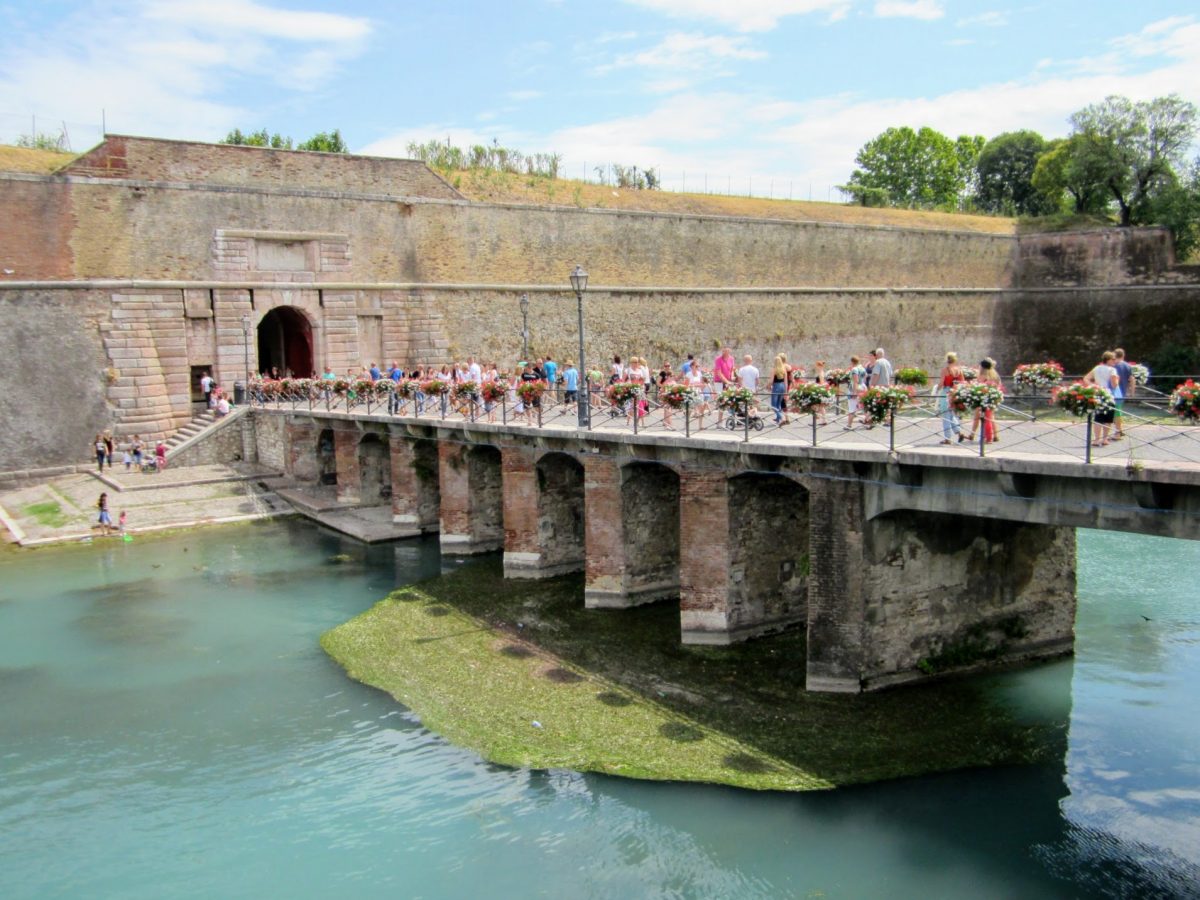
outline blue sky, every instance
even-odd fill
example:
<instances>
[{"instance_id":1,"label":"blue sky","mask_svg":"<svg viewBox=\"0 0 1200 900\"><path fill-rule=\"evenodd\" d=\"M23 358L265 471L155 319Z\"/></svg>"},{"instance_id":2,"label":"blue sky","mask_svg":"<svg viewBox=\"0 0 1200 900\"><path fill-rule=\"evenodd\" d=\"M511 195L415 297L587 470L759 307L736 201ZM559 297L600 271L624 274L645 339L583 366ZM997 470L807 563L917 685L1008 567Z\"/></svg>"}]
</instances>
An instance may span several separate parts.
<instances>
[{"instance_id":1,"label":"blue sky","mask_svg":"<svg viewBox=\"0 0 1200 900\"><path fill-rule=\"evenodd\" d=\"M107 0L0 4L0 139L13 140L37 115L40 130L57 131L65 121L76 151L97 142L102 114L111 132L216 141L232 128L275 130L298 138L339 127L354 152L403 156L409 140L449 139L460 144L499 141L527 152L559 151L567 175L580 176L602 162L658 167L668 187L725 187L762 194L838 199L830 186L846 180L860 144L891 125L930 125L948 134L995 134L1027 126L1052 137L1066 133L1069 113L1112 92L1142 99L1174 92L1200 104L1200 13L1188 3L1054 0L1019 4L941 0L515 0L507 2L403 3L301 0Z\"/></svg>"}]
</instances>

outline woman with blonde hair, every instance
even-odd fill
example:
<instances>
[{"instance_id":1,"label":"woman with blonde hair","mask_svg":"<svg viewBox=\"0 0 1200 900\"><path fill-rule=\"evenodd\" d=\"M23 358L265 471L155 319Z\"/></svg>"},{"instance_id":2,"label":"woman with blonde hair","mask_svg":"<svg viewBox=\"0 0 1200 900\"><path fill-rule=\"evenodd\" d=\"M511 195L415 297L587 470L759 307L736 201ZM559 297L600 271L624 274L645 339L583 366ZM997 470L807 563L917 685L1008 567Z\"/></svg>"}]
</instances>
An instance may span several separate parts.
<instances>
[{"instance_id":1,"label":"woman with blonde hair","mask_svg":"<svg viewBox=\"0 0 1200 900\"><path fill-rule=\"evenodd\" d=\"M781 353L775 356L772 369L771 392L771 406L774 411L776 426L782 426L791 423L786 414L786 404L789 373L785 356Z\"/></svg>"}]
</instances>

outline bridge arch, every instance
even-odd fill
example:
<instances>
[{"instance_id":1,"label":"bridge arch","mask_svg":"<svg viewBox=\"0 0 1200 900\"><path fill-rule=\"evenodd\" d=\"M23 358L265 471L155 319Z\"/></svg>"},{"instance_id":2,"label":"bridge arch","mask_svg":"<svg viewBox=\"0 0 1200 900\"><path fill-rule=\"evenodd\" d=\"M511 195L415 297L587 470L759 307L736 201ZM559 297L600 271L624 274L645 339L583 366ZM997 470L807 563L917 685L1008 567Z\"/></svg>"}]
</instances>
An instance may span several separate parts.
<instances>
[{"instance_id":1,"label":"bridge arch","mask_svg":"<svg viewBox=\"0 0 1200 900\"><path fill-rule=\"evenodd\" d=\"M322 428L318 435L316 443L317 471L317 482L322 485L337 485L337 477L336 445L333 428Z\"/></svg>"},{"instance_id":2,"label":"bridge arch","mask_svg":"<svg viewBox=\"0 0 1200 900\"><path fill-rule=\"evenodd\" d=\"M360 500L367 505L376 505L390 501L392 494L392 478L389 439L387 435L375 432L367 432L358 441L357 456L360 484Z\"/></svg>"},{"instance_id":3,"label":"bridge arch","mask_svg":"<svg viewBox=\"0 0 1200 900\"><path fill-rule=\"evenodd\" d=\"M679 597L680 539L680 476L672 467L658 462L634 461L621 466L621 520L626 574L624 588L627 606Z\"/></svg>"},{"instance_id":4,"label":"bridge arch","mask_svg":"<svg viewBox=\"0 0 1200 900\"><path fill-rule=\"evenodd\" d=\"M315 373L313 326L306 313L297 307L284 305L275 307L268 311L259 322L257 329L258 371L268 375L276 368L281 375L290 372L292 376L300 378L312 377Z\"/></svg>"},{"instance_id":5,"label":"bridge arch","mask_svg":"<svg viewBox=\"0 0 1200 900\"><path fill-rule=\"evenodd\" d=\"M808 595L807 586L811 565L809 538L809 492L794 479L782 474L743 473L728 479L728 628L732 639L778 630L806 620Z\"/></svg>"},{"instance_id":6,"label":"bridge arch","mask_svg":"<svg viewBox=\"0 0 1200 900\"><path fill-rule=\"evenodd\" d=\"M541 456L536 463L537 503L537 535L540 552L539 568L547 574L581 570L584 566L585 552L584 499L584 467L573 455L560 452L550 452Z\"/></svg>"}]
</instances>

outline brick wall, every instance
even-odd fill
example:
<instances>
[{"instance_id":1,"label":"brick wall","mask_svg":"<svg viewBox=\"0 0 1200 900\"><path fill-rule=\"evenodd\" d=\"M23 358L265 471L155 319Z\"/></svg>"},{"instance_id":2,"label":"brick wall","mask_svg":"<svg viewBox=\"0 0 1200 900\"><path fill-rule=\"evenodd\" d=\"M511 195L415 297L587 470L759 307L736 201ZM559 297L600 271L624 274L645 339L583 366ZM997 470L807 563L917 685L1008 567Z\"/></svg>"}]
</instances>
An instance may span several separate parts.
<instances>
[{"instance_id":1,"label":"brick wall","mask_svg":"<svg viewBox=\"0 0 1200 900\"><path fill-rule=\"evenodd\" d=\"M63 170L64 174L152 181L202 183L221 185L290 187L452 199L460 195L420 161L329 153L291 151L218 144L209 144L109 134L102 144L75 160Z\"/></svg>"}]
</instances>

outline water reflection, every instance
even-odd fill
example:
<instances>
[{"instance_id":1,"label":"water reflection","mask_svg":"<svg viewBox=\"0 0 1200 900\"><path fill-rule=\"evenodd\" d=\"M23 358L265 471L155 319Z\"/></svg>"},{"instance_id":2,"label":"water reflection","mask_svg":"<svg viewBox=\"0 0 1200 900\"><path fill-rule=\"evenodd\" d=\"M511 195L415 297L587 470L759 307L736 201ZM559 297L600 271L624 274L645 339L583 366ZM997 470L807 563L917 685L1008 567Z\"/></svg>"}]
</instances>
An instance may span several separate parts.
<instances>
[{"instance_id":1,"label":"water reflection","mask_svg":"<svg viewBox=\"0 0 1200 900\"><path fill-rule=\"evenodd\" d=\"M1200 722L1193 697L1200 670L1200 625L1177 575L1194 569L1200 547L1128 536L1081 533L1078 659L980 680L978 686L1030 723L1051 724L1060 739L1044 765L954 773L818 794L763 794L693 785L643 783L569 772L523 772L492 766L434 736L391 698L349 680L316 646L316 637L401 584L442 571L435 539L367 547L297 521L104 547L73 548L6 559L0 649L0 896L17 898L72 894L92 897L249 896L426 896L757 897L798 896L976 897L1197 896L1200 859ZM1146 573L1113 589L1112 559L1156 560ZM598 699L618 705L626 699L614 692Z\"/></svg>"}]
</instances>

